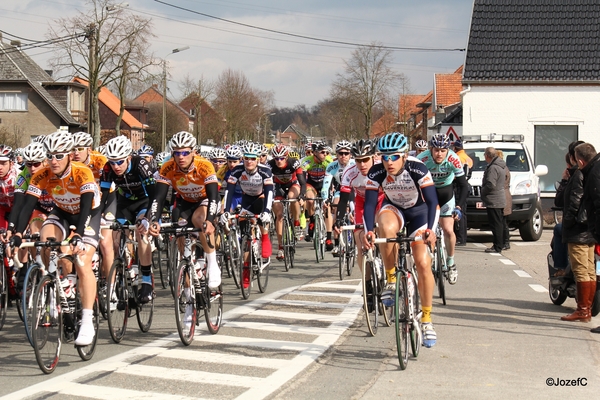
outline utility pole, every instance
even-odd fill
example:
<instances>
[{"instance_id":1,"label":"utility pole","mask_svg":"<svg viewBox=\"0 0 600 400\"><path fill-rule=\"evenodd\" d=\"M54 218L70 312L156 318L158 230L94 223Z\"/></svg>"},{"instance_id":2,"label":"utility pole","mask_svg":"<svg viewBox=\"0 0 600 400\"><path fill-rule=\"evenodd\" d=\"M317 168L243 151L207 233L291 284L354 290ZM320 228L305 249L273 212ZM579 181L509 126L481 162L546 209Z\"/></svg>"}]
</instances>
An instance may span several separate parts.
<instances>
[{"instance_id":1,"label":"utility pole","mask_svg":"<svg viewBox=\"0 0 600 400\"><path fill-rule=\"evenodd\" d=\"M202 80L199 80L198 89L198 93L199 101L198 110L196 114L198 130L198 135L197 139L198 145L201 145L202 129L202 101L203 103L202 94Z\"/></svg>"},{"instance_id":2,"label":"utility pole","mask_svg":"<svg viewBox=\"0 0 600 400\"><path fill-rule=\"evenodd\" d=\"M163 59L163 103L162 112L163 110L162 119L162 128L161 143L161 147L162 151L166 151L166 102L167 90L166 63L166 59Z\"/></svg>"},{"instance_id":3,"label":"utility pole","mask_svg":"<svg viewBox=\"0 0 600 400\"><path fill-rule=\"evenodd\" d=\"M97 45L96 34L97 32L95 23L91 23L88 28L87 37L89 44L89 64L88 87L88 113L87 124L88 133L94 138L94 147L98 146L100 142L99 134L96 136L96 125L97 121L96 108L97 98L93 92L97 86L97 67L96 69L97 61Z\"/></svg>"}]
</instances>

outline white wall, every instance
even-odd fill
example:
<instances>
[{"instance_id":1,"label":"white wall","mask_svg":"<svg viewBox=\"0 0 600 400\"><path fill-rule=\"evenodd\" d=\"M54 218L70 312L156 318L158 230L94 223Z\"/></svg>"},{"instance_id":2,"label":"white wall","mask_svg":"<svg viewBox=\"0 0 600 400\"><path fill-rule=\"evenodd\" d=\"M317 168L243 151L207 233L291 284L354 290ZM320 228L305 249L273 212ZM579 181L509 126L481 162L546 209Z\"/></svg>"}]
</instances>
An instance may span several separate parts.
<instances>
[{"instance_id":1,"label":"white wall","mask_svg":"<svg viewBox=\"0 0 600 400\"><path fill-rule=\"evenodd\" d=\"M534 155L534 125L578 125L579 139L591 143L600 151L600 85L596 86L476 86L471 87L463 96L463 135L495 133L500 134L523 134L530 152Z\"/></svg>"}]
</instances>

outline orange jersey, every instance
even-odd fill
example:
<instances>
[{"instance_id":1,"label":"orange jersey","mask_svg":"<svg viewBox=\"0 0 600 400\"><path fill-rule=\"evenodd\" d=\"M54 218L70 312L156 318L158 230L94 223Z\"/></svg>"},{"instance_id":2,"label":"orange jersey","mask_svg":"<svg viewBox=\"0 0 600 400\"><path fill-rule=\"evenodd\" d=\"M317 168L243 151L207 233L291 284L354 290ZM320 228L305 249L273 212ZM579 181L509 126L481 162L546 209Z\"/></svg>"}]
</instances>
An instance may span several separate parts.
<instances>
[{"instance_id":1,"label":"orange jersey","mask_svg":"<svg viewBox=\"0 0 600 400\"><path fill-rule=\"evenodd\" d=\"M190 169L186 172L181 171L173 159L168 160L161 168L157 179L157 183L163 183L171 185L176 192L187 202L198 202L206 197L205 185L211 183L218 183L215 171L213 165L206 159L199 156L195 156Z\"/></svg>"},{"instance_id":2,"label":"orange jersey","mask_svg":"<svg viewBox=\"0 0 600 400\"><path fill-rule=\"evenodd\" d=\"M90 192L95 194L92 207L94 209L100 206L100 190L89 167L81 163L72 161L60 178L52 172L49 166L39 171L33 175L26 193L33 195L38 198L42 195L43 190L46 190L53 198L55 206L71 214L78 214L80 211L80 200L81 194Z\"/></svg>"},{"instance_id":3,"label":"orange jersey","mask_svg":"<svg viewBox=\"0 0 600 400\"><path fill-rule=\"evenodd\" d=\"M85 164L92 170L94 177L98 183L105 165L109 161L106 157L99 152L95 151L90 151L89 156L89 163Z\"/></svg>"}]
</instances>

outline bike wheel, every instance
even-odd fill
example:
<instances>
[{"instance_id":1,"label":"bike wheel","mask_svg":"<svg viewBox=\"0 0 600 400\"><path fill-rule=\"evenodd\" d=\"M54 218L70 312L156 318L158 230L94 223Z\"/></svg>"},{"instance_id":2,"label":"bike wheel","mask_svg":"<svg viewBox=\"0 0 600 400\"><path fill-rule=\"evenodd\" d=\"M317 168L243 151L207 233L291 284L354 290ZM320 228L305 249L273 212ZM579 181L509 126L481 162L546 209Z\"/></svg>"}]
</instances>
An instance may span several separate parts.
<instances>
[{"instance_id":1,"label":"bike wheel","mask_svg":"<svg viewBox=\"0 0 600 400\"><path fill-rule=\"evenodd\" d=\"M287 273L290 268L291 262L291 258L290 260L291 254L290 249L292 245L292 241L290 235L290 225L289 220L285 217L283 217L282 236L282 245L284 252L284 268Z\"/></svg>"},{"instance_id":2,"label":"bike wheel","mask_svg":"<svg viewBox=\"0 0 600 400\"><path fill-rule=\"evenodd\" d=\"M419 315L420 311L420 302L418 290L418 282L416 270L413 270L410 278L412 282L412 286L413 290L411 291L412 299L413 315L414 319L411 321L410 328L410 334L411 348L413 356L417 357L419 353L422 341L422 335L417 316Z\"/></svg>"},{"instance_id":3,"label":"bike wheel","mask_svg":"<svg viewBox=\"0 0 600 400\"><path fill-rule=\"evenodd\" d=\"M316 261L318 264L321 260L320 253L321 231L320 230L319 218L316 213L314 216L315 223L314 221L313 236L313 247L315 251L315 255Z\"/></svg>"},{"instance_id":4,"label":"bike wheel","mask_svg":"<svg viewBox=\"0 0 600 400\"><path fill-rule=\"evenodd\" d=\"M240 248L240 243L237 236L237 230L232 227L228 235L229 247L229 252L228 256L230 267L232 271L232 277L236 286L236 288L240 288L241 277L240 273L241 269L242 259Z\"/></svg>"},{"instance_id":5,"label":"bike wheel","mask_svg":"<svg viewBox=\"0 0 600 400\"><path fill-rule=\"evenodd\" d=\"M366 256L363 258L362 271L363 308L366 318L368 330L372 336L376 335L378 327L379 308L378 293L379 291L377 281L376 272L374 268L373 262L368 261ZM371 290L369 292L369 285Z\"/></svg>"},{"instance_id":6,"label":"bike wheel","mask_svg":"<svg viewBox=\"0 0 600 400\"><path fill-rule=\"evenodd\" d=\"M182 343L186 346L190 345L193 340L197 318L197 311L193 279L194 267L187 261L183 261L180 265L178 270L175 288L175 316L177 328Z\"/></svg>"},{"instance_id":7,"label":"bike wheel","mask_svg":"<svg viewBox=\"0 0 600 400\"><path fill-rule=\"evenodd\" d=\"M409 311L408 292L406 276L401 272L397 272L396 275L395 298L395 328L397 353L400 367L402 370L406 369L408 360L409 342L408 336L409 326Z\"/></svg>"},{"instance_id":8,"label":"bike wheel","mask_svg":"<svg viewBox=\"0 0 600 400\"><path fill-rule=\"evenodd\" d=\"M37 362L40 368L45 374L49 374L53 372L59 360L62 340L62 314L59 305L60 301L58 298L58 281L52 276L46 275L41 280L35 289L34 294L32 326L32 337L34 350Z\"/></svg>"},{"instance_id":9,"label":"bike wheel","mask_svg":"<svg viewBox=\"0 0 600 400\"><path fill-rule=\"evenodd\" d=\"M111 337L115 343L119 343L125 335L129 314L129 291L133 289L128 285L128 275L125 264L121 258L115 259L111 268L107 282L108 287L107 292L107 303L106 308L108 311L108 326Z\"/></svg>"},{"instance_id":10,"label":"bike wheel","mask_svg":"<svg viewBox=\"0 0 600 400\"><path fill-rule=\"evenodd\" d=\"M346 272L346 250L345 246L340 244L338 252L338 264L339 276L340 280L343 280ZM344 232L341 233L344 234Z\"/></svg>"},{"instance_id":11,"label":"bike wheel","mask_svg":"<svg viewBox=\"0 0 600 400\"><path fill-rule=\"evenodd\" d=\"M139 328L144 333L148 332L151 326L153 320L154 304L154 295L149 302L145 304L141 304L140 302L136 301L136 316ZM154 276L152 273L152 285L154 289Z\"/></svg>"},{"instance_id":12,"label":"bike wheel","mask_svg":"<svg viewBox=\"0 0 600 400\"><path fill-rule=\"evenodd\" d=\"M240 285L241 293L244 300L248 299L250 295L250 290L252 283L253 266L252 245L250 238L246 238L244 242L244 247L243 255L248 254L249 265L244 267L243 257L241 258L240 263L239 269ZM245 268L247 270L247 274L249 277L248 287L244 287L244 272Z\"/></svg>"},{"instance_id":13,"label":"bike wheel","mask_svg":"<svg viewBox=\"0 0 600 400\"><path fill-rule=\"evenodd\" d=\"M8 305L8 288L7 275L4 266L0 266L1 271L0 274L0 330L3 328L6 318L7 309Z\"/></svg>"},{"instance_id":14,"label":"bike wheel","mask_svg":"<svg viewBox=\"0 0 600 400\"><path fill-rule=\"evenodd\" d=\"M440 298L442 299L443 305L446 305L445 284L445 275L448 273L443 271L443 268L445 264L445 257L442 245L436 245L437 252L436 250L437 266L437 279L438 293Z\"/></svg>"},{"instance_id":15,"label":"bike wheel","mask_svg":"<svg viewBox=\"0 0 600 400\"><path fill-rule=\"evenodd\" d=\"M168 253L167 273L169 285L172 296L175 298L175 288L179 262L180 262L180 254L178 250L176 238L174 236L169 240Z\"/></svg>"},{"instance_id":16,"label":"bike wheel","mask_svg":"<svg viewBox=\"0 0 600 400\"><path fill-rule=\"evenodd\" d=\"M33 310L35 289L44 275L44 274L39 263L34 263L27 270L23 284L21 305L23 310L24 319L23 319L26 335L29 342L32 346L34 344L31 332L33 317Z\"/></svg>"},{"instance_id":17,"label":"bike wheel","mask_svg":"<svg viewBox=\"0 0 600 400\"><path fill-rule=\"evenodd\" d=\"M219 286L217 290L211 291L206 284L205 288L204 297L205 304L204 305L204 313L208 329L211 334L216 334L219 330L222 322L223 302L222 285Z\"/></svg>"},{"instance_id":18,"label":"bike wheel","mask_svg":"<svg viewBox=\"0 0 600 400\"><path fill-rule=\"evenodd\" d=\"M319 229L320 233L319 242L320 246L319 247L319 254L320 260L324 259L325 252L326 230L325 221L324 223L323 215L319 215L319 223L320 227Z\"/></svg>"},{"instance_id":19,"label":"bike wheel","mask_svg":"<svg viewBox=\"0 0 600 400\"><path fill-rule=\"evenodd\" d=\"M354 235L351 231L347 231L346 246L346 271L348 276L351 276L354 266L356 259L356 253L357 249L354 240Z\"/></svg>"},{"instance_id":20,"label":"bike wheel","mask_svg":"<svg viewBox=\"0 0 600 400\"><path fill-rule=\"evenodd\" d=\"M94 302L93 309L93 321L95 332L94 338L91 344L84 346L76 346L77 351L81 359L85 361L89 361L93 356L95 352L98 335L99 321L99 302L97 297ZM79 299L78 298L77 303L78 310L77 311L78 320L77 324L78 330L81 322L81 313L82 307Z\"/></svg>"},{"instance_id":21,"label":"bike wheel","mask_svg":"<svg viewBox=\"0 0 600 400\"><path fill-rule=\"evenodd\" d=\"M156 249L153 255L152 260L152 271L158 271L162 288L165 289L168 284L167 270L166 265L168 257L167 256L167 248L166 244L162 242L163 238L162 235L154 238ZM164 273L163 270L163 262L165 264Z\"/></svg>"},{"instance_id":22,"label":"bike wheel","mask_svg":"<svg viewBox=\"0 0 600 400\"><path fill-rule=\"evenodd\" d=\"M219 246L217 252L217 256L218 264L223 267L221 269L227 273L227 278L231 278L232 274L230 264L228 261L229 245L227 241L227 237L224 232L222 228L219 228Z\"/></svg>"},{"instance_id":23,"label":"bike wheel","mask_svg":"<svg viewBox=\"0 0 600 400\"><path fill-rule=\"evenodd\" d=\"M265 265L262 258L257 262L257 267L256 272L259 291L264 294L267 288L269 279L270 261Z\"/></svg>"}]
</instances>

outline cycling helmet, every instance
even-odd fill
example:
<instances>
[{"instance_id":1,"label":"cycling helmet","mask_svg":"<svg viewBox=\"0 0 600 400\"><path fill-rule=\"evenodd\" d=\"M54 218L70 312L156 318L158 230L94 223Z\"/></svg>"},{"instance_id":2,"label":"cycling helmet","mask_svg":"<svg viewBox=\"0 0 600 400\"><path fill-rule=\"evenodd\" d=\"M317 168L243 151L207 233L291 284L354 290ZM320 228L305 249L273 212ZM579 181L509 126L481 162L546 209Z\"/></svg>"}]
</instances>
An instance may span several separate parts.
<instances>
[{"instance_id":1,"label":"cycling helmet","mask_svg":"<svg viewBox=\"0 0 600 400\"><path fill-rule=\"evenodd\" d=\"M30 144L23 149L22 155L25 162L43 162L46 158L46 150L43 144L34 142Z\"/></svg>"},{"instance_id":2,"label":"cycling helmet","mask_svg":"<svg viewBox=\"0 0 600 400\"><path fill-rule=\"evenodd\" d=\"M312 143L312 151L321 151L329 149L325 142L321 141L317 141L319 142Z\"/></svg>"},{"instance_id":3,"label":"cycling helmet","mask_svg":"<svg viewBox=\"0 0 600 400\"><path fill-rule=\"evenodd\" d=\"M165 154L167 154L169 153L161 152L156 155L155 159L158 165L162 165L160 164L164 163L165 158Z\"/></svg>"},{"instance_id":4,"label":"cycling helmet","mask_svg":"<svg viewBox=\"0 0 600 400\"><path fill-rule=\"evenodd\" d=\"M463 149L463 143L461 139L457 139L457 140L453 142L453 146L457 149Z\"/></svg>"},{"instance_id":5,"label":"cycling helmet","mask_svg":"<svg viewBox=\"0 0 600 400\"><path fill-rule=\"evenodd\" d=\"M14 153L12 147L5 145L0 145L0 161L12 161L14 157Z\"/></svg>"},{"instance_id":6,"label":"cycling helmet","mask_svg":"<svg viewBox=\"0 0 600 400\"><path fill-rule=\"evenodd\" d=\"M196 145L196 140L194 136L190 133L185 131L182 131L175 134L171 139L169 143L172 150L176 149L187 148L191 148L193 149Z\"/></svg>"},{"instance_id":7,"label":"cycling helmet","mask_svg":"<svg viewBox=\"0 0 600 400\"><path fill-rule=\"evenodd\" d=\"M74 147L91 147L93 143L93 141L92 137L89 133L85 132L77 132L73 134L73 137Z\"/></svg>"},{"instance_id":8,"label":"cycling helmet","mask_svg":"<svg viewBox=\"0 0 600 400\"><path fill-rule=\"evenodd\" d=\"M433 135L430 141L431 146L432 148L447 149L450 147L450 141L447 135L446 135L442 133L438 133L434 135Z\"/></svg>"},{"instance_id":9,"label":"cycling helmet","mask_svg":"<svg viewBox=\"0 0 600 400\"><path fill-rule=\"evenodd\" d=\"M45 135L38 135L32 139L32 142L36 142L41 143L43 144L47 136Z\"/></svg>"},{"instance_id":10,"label":"cycling helmet","mask_svg":"<svg viewBox=\"0 0 600 400\"><path fill-rule=\"evenodd\" d=\"M154 151L152 147L146 144L144 144L138 151L138 155L143 156L152 156L154 153Z\"/></svg>"},{"instance_id":11,"label":"cycling helmet","mask_svg":"<svg viewBox=\"0 0 600 400\"><path fill-rule=\"evenodd\" d=\"M224 159L227 157L226 152L223 148L217 147L216 147L212 149L209 154L209 159Z\"/></svg>"},{"instance_id":12,"label":"cycling helmet","mask_svg":"<svg viewBox=\"0 0 600 400\"><path fill-rule=\"evenodd\" d=\"M99 147L98 145L97 151L101 154L105 156L106 156L105 151L106 153L106 146L104 145L100 145Z\"/></svg>"},{"instance_id":13,"label":"cycling helmet","mask_svg":"<svg viewBox=\"0 0 600 400\"><path fill-rule=\"evenodd\" d=\"M374 155L375 151L375 145L372 140L366 139L361 139L357 141L352 145L351 152L353 157L358 158L366 157Z\"/></svg>"},{"instance_id":14,"label":"cycling helmet","mask_svg":"<svg viewBox=\"0 0 600 400\"><path fill-rule=\"evenodd\" d=\"M13 152L15 152L15 156L22 156L23 154L23 148L18 148Z\"/></svg>"},{"instance_id":15,"label":"cycling helmet","mask_svg":"<svg viewBox=\"0 0 600 400\"><path fill-rule=\"evenodd\" d=\"M288 147L282 144L278 144L271 149L271 153L273 157L285 157L289 155L289 151Z\"/></svg>"},{"instance_id":16,"label":"cycling helmet","mask_svg":"<svg viewBox=\"0 0 600 400\"><path fill-rule=\"evenodd\" d=\"M305 153L307 151L312 151L312 143L307 143L304 145L304 149Z\"/></svg>"},{"instance_id":17,"label":"cycling helmet","mask_svg":"<svg viewBox=\"0 0 600 400\"><path fill-rule=\"evenodd\" d=\"M300 154L298 152L292 151L290 152L289 152L288 156L291 158L299 160L300 158Z\"/></svg>"},{"instance_id":18,"label":"cycling helmet","mask_svg":"<svg viewBox=\"0 0 600 400\"><path fill-rule=\"evenodd\" d=\"M415 144L416 149L425 150L429 149L428 148L428 145L426 141L424 140L417 140Z\"/></svg>"},{"instance_id":19,"label":"cycling helmet","mask_svg":"<svg viewBox=\"0 0 600 400\"><path fill-rule=\"evenodd\" d=\"M226 155L227 159L238 160L242 158L243 154L242 155L242 150L239 146L235 145L230 145L226 151Z\"/></svg>"},{"instance_id":20,"label":"cycling helmet","mask_svg":"<svg viewBox=\"0 0 600 400\"><path fill-rule=\"evenodd\" d=\"M51 153L67 153L72 151L74 144L73 137L71 133L63 131L58 131L48 135L44 143L48 152Z\"/></svg>"},{"instance_id":21,"label":"cycling helmet","mask_svg":"<svg viewBox=\"0 0 600 400\"><path fill-rule=\"evenodd\" d=\"M350 151L352 147L352 145L349 141L343 140L336 144L335 149L336 153L341 150L344 149L346 149Z\"/></svg>"},{"instance_id":22,"label":"cycling helmet","mask_svg":"<svg viewBox=\"0 0 600 400\"><path fill-rule=\"evenodd\" d=\"M194 146L194 150L197 155L201 155L202 151L201 145L197 144L198 145Z\"/></svg>"},{"instance_id":23,"label":"cycling helmet","mask_svg":"<svg viewBox=\"0 0 600 400\"><path fill-rule=\"evenodd\" d=\"M377 145L377 150L381 153L387 154L396 153L406 153L408 150L408 143L407 139L404 134L397 132L393 132L385 135L379 138Z\"/></svg>"},{"instance_id":24,"label":"cycling helmet","mask_svg":"<svg viewBox=\"0 0 600 400\"><path fill-rule=\"evenodd\" d=\"M124 136L118 136L109 140L106 145L106 158L113 160L123 159L127 157L132 154L132 146L130 140Z\"/></svg>"},{"instance_id":25,"label":"cycling helmet","mask_svg":"<svg viewBox=\"0 0 600 400\"><path fill-rule=\"evenodd\" d=\"M269 151L269 149L263 144L259 145L261 146L261 150L260 155L263 156L268 155Z\"/></svg>"},{"instance_id":26,"label":"cycling helmet","mask_svg":"<svg viewBox=\"0 0 600 400\"><path fill-rule=\"evenodd\" d=\"M258 157L261 153L262 149L260 144L258 144L251 142L246 143L242 148L242 152L245 157Z\"/></svg>"}]
</instances>

